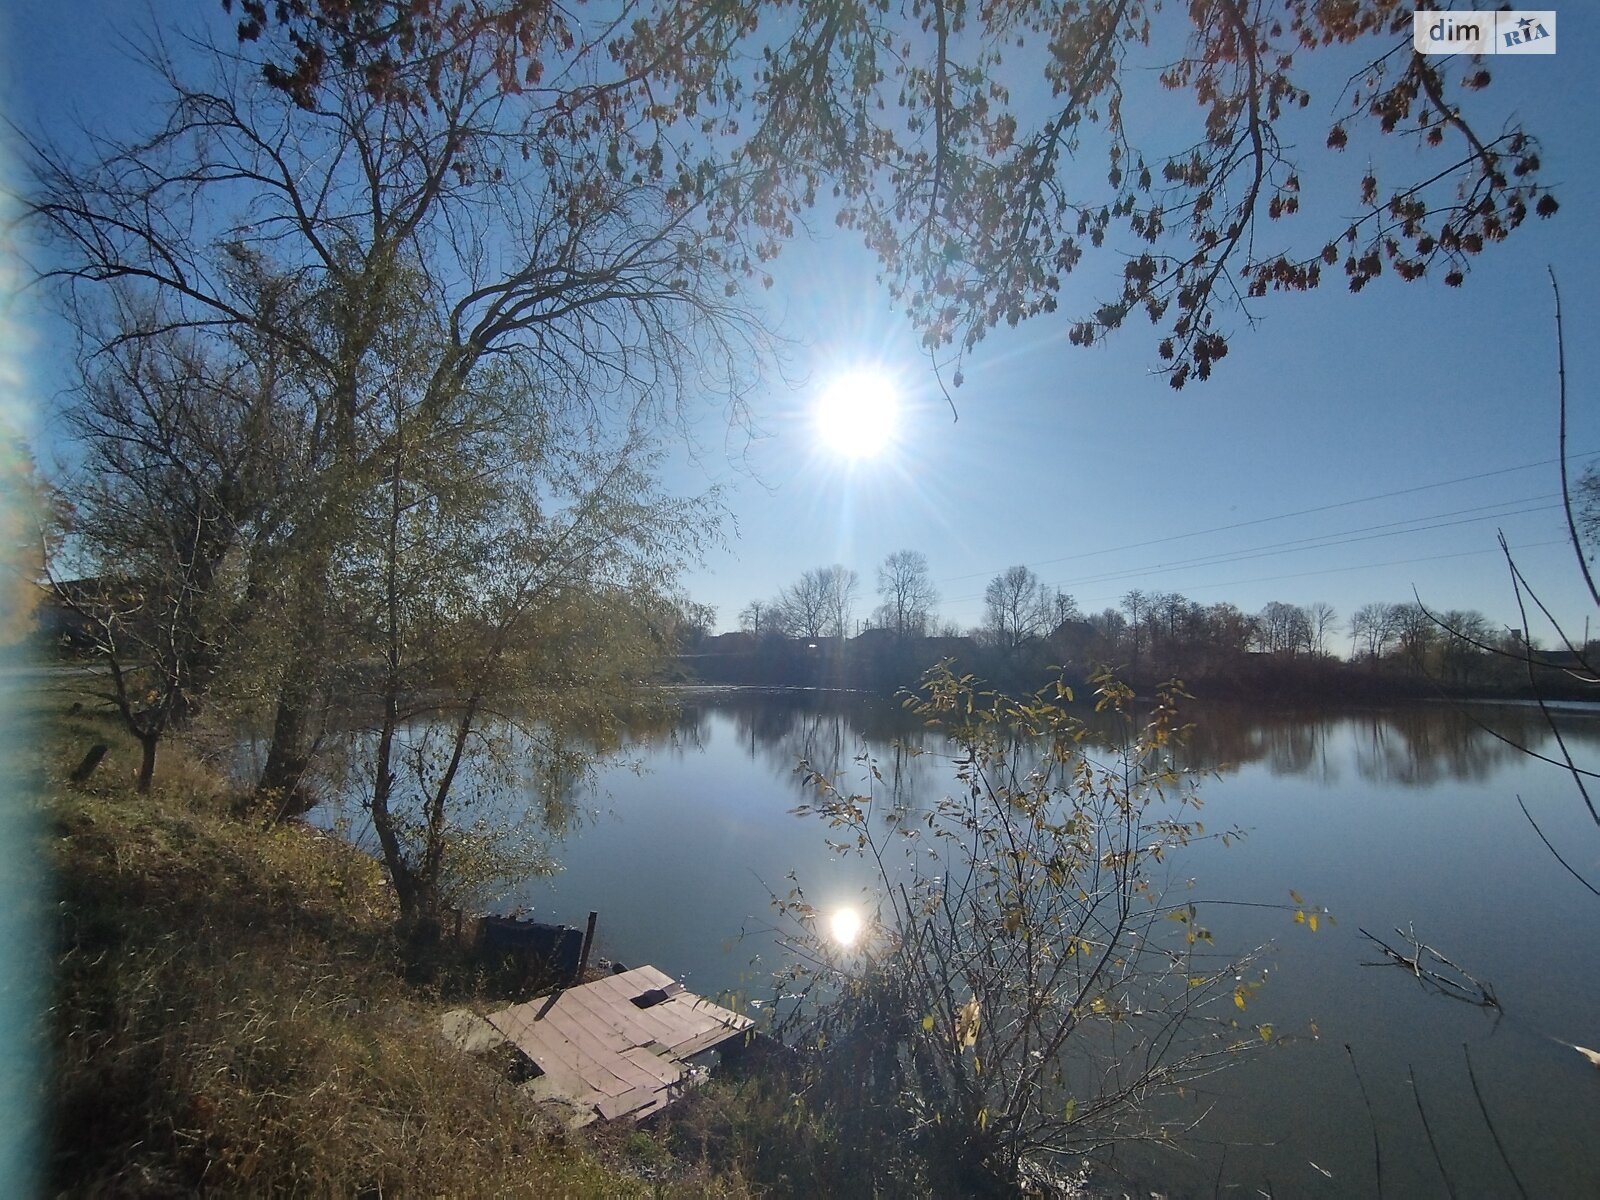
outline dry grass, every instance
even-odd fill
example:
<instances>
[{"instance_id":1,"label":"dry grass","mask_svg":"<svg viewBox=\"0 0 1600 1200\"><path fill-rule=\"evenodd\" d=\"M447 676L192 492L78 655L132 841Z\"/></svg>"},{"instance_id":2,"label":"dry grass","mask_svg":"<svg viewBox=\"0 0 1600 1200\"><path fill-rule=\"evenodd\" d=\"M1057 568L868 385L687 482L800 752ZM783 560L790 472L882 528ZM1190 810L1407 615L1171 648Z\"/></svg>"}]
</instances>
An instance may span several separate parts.
<instances>
[{"instance_id":1,"label":"dry grass","mask_svg":"<svg viewBox=\"0 0 1600 1200\"><path fill-rule=\"evenodd\" d=\"M45 785L59 901L50 1190L72 1194L520 1195L524 1196L748 1195L736 1163L714 1174L672 1159L660 1143L614 1134L599 1145L562 1138L516 1088L490 1068L456 1054L436 1033L440 999L403 981L389 934L391 902L375 863L304 826L264 829L258 820L239 815L221 781L169 750L150 798L131 793L131 751L104 717L49 700ZM111 741L113 750L89 784L73 788L65 776L94 740Z\"/></svg>"}]
</instances>

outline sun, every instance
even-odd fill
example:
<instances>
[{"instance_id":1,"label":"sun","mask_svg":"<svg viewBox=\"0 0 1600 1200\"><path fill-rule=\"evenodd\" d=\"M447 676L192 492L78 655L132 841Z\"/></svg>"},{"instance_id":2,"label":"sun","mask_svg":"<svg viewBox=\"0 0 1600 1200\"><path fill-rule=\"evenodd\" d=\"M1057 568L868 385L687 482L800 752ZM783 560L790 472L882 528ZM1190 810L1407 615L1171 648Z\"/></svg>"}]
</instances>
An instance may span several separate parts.
<instances>
[{"instance_id":1,"label":"sun","mask_svg":"<svg viewBox=\"0 0 1600 1200\"><path fill-rule=\"evenodd\" d=\"M900 402L895 383L883 374L871 371L856 371L837 377L823 392L816 404L814 417L817 433L822 443L831 451L846 458L863 459L875 457L890 446L897 430Z\"/></svg>"},{"instance_id":2,"label":"sun","mask_svg":"<svg viewBox=\"0 0 1600 1200\"><path fill-rule=\"evenodd\" d=\"M859 914L853 908L843 907L835 911L831 916L829 923L830 932L833 940L841 946L848 947L854 944L860 934L863 923Z\"/></svg>"}]
</instances>

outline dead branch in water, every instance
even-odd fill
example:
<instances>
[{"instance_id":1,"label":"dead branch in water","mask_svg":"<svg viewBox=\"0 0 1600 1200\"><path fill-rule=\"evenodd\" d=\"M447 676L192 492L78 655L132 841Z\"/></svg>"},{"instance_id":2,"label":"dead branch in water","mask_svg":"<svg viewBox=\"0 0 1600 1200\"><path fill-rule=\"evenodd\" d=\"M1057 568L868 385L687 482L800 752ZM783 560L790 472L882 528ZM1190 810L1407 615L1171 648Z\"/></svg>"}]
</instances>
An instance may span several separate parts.
<instances>
[{"instance_id":1,"label":"dead branch in water","mask_svg":"<svg viewBox=\"0 0 1600 1200\"><path fill-rule=\"evenodd\" d=\"M1363 928L1358 931L1379 947L1386 957L1386 961L1362 963L1366 966L1399 966L1411 973L1425 989L1483 1008L1503 1011L1492 986L1478 979L1433 948L1420 941L1409 924L1405 931L1396 928L1395 933L1404 940L1411 952L1406 955ZM1445 973L1435 967L1444 967L1454 975Z\"/></svg>"}]
</instances>

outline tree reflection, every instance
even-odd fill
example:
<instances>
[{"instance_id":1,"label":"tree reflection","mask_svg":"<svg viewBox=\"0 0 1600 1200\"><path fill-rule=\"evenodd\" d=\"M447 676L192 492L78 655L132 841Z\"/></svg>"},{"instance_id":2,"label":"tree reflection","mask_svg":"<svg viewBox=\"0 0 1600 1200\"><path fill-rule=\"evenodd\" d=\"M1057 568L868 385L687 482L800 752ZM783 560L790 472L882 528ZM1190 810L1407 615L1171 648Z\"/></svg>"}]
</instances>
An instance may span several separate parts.
<instances>
[{"instance_id":1,"label":"tree reflection","mask_svg":"<svg viewBox=\"0 0 1600 1200\"><path fill-rule=\"evenodd\" d=\"M1249 764L1264 764L1273 775L1307 776L1325 785L1338 782L1340 761L1350 761L1358 777L1370 783L1396 783L1421 787L1442 783L1480 781L1519 760L1524 749L1544 754L1553 748L1554 737L1535 708L1499 705L1466 708L1430 704L1360 712L1308 710L1264 713L1233 706L1204 706L1190 712L1195 725L1188 744L1189 765L1225 773ZM1562 722L1562 732L1571 746L1584 748L1600 758L1600 714L1570 714ZM1339 748L1341 741L1349 744L1348 754Z\"/></svg>"},{"instance_id":2,"label":"tree reflection","mask_svg":"<svg viewBox=\"0 0 1600 1200\"><path fill-rule=\"evenodd\" d=\"M1182 753L1183 767L1227 773L1258 763L1277 776L1304 776L1326 786L1339 783L1342 769L1351 769L1362 781L1423 787L1441 783L1480 781L1520 759L1522 750L1554 754L1554 737L1534 706L1426 704L1360 711L1323 709L1270 710L1196 703L1185 715L1194 724ZM731 716L738 740L749 758L766 761L777 773L788 775L801 759L828 776L848 776L858 771L855 760L865 750L878 761L884 789L895 804L909 808L947 773L938 766L940 743L894 701L864 694L792 691L728 693L708 696L685 708L694 718L681 717L678 735L684 746L708 736L712 711ZM1571 746L1600 760L1600 712L1563 714L1561 730ZM1089 745L1109 746L1118 731L1085 706Z\"/></svg>"}]
</instances>

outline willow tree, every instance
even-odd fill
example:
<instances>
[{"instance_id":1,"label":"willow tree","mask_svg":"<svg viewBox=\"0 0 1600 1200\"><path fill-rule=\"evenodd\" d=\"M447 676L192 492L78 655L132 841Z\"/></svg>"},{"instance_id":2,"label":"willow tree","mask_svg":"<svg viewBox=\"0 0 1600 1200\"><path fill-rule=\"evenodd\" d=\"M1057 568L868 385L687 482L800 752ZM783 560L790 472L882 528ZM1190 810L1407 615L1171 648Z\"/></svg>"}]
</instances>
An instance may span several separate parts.
<instances>
[{"instance_id":1,"label":"willow tree","mask_svg":"<svg viewBox=\"0 0 1600 1200\"><path fill-rule=\"evenodd\" d=\"M350 683L354 760L407 933L429 941L444 907L477 899L496 882L514 883L546 864L542 776L571 779L594 761L590 748L614 742L620 721L649 701L641 682L653 677L671 647L676 572L717 525L715 496L681 500L657 485L657 456L646 427L624 420L616 430L539 406L502 362L486 362L443 397L430 387L436 330L420 322L391 331L383 351L389 374L381 420L386 459L381 478L350 500L348 540L332 578L341 639L368 668Z\"/></svg>"},{"instance_id":2,"label":"willow tree","mask_svg":"<svg viewBox=\"0 0 1600 1200\"><path fill-rule=\"evenodd\" d=\"M1269 291L1305 291L1337 279L1357 293L1381 274L1461 285L1475 255L1558 205L1540 181L1540 145L1520 124L1474 98L1492 79L1482 61L1416 54L1410 41L1414 6L1394 0L1196 0L1183 4L1144 0L1053 0L973 6L961 0L716 0L640 0L593 9L509 0L237 0L246 44L274 42L262 69L267 84L313 108L353 70L377 93L425 108L445 95L456 48L491 30L504 41L495 65L503 91L552 99L551 122L576 139L597 139L618 172L666 180L680 197L708 196L719 219L764 230L758 250L770 254L804 211L821 202L880 258L883 279L935 353L959 358L996 327L1055 312L1071 275L1099 262L1085 305L1065 318L1070 342L1090 345L1143 312L1154 328L1156 356L1174 388L1207 376L1229 348L1229 324ZM1325 199L1307 192L1312 171L1336 176ZM1384 155L1384 138L1413 144L1419 153ZM400 74L398 64L421 59L423 74ZM735 169L711 170L720 147Z\"/></svg>"},{"instance_id":3,"label":"willow tree","mask_svg":"<svg viewBox=\"0 0 1600 1200\"><path fill-rule=\"evenodd\" d=\"M275 691L262 788L291 796L298 792L331 703L352 673L330 601L358 533L352 520L395 463L395 343L409 331L426 330L405 364L410 421L441 437L473 427L487 392L477 383L491 365L517 400L553 421L672 420L690 398L711 393L736 406L760 354L759 332L735 305L746 264L738 245L706 219L704 200L653 171L623 171L616 163L641 116L593 93L586 54L553 21L534 41L564 62L559 88L510 88L503 67L528 53L527 29L479 22L448 46L414 45L404 54L327 64L314 99L259 82L275 58L302 44L291 29L265 30L252 61L230 46L192 38L170 55L157 44L147 57L166 105L158 126L126 143L97 142L84 159L41 137L32 144L32 220L45 242L39 269L58 282L70 313L94 312L112 284L147 297L192 338L266 345L279 364L280 416L301 465L251 575L259 612L273 624ZM436 447L440 455L468 452L460 442Z\"/></svg>"}]
</instances>

